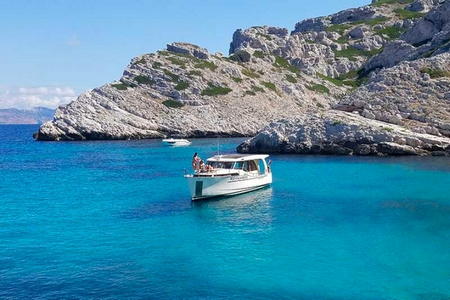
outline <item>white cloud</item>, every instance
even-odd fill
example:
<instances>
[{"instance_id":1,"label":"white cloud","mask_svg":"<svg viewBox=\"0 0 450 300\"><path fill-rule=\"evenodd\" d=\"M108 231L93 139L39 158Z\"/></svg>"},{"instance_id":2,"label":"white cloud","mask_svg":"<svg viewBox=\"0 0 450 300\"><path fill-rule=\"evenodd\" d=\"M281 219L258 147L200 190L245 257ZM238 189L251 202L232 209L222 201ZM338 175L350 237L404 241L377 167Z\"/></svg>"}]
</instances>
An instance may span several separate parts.
<instances>
[{"instance_id":1,"label":"white cloud","mask_svg":"<svg viewBox=\"0 0 450 300\"><path fill-rule=\"evenodd\" d=\"M75 99L77 95L76 91L73 88L62 86L21 87L16 87L0 86L0 108L11 108L28 109L39 106L51 108L55 108L60 105L69 103Z\"/></svg>"}]
</instances>

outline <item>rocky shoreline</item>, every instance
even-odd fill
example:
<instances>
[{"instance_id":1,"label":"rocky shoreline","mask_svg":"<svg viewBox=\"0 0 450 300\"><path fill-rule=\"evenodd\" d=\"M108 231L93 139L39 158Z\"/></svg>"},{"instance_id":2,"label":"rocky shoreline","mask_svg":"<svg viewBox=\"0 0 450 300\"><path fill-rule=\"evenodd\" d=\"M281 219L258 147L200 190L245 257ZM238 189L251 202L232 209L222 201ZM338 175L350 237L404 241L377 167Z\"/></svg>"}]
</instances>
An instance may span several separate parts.
<instances>
[{"instance_id":1,"label":"rocky shoreline","mask_svg":"<svg viewBox=\"0 0 450 300\"><path fill-rule=\"evenodd\" d=\"M446 156L450 155L450 138L414 132L397 125L369 119L362 117L358 114L332 110L322 115L313 115L298 119L288 119L275 122L270 124L257 135L238 146L237 151L243 153L319 154L372 156L423 155Z\"/></svg>"},{"instance_id":2,"label":"rocky shoreline","mask_svg":"<svg viewBox=\"0 0 450 300\"><path fill-rule=\"evenodd\" d=\"M432 0L374 0L369 5L344 11L328 16L299 21L291 32L284 28L260 26L236 30L231 43L229 57L219 53L209 53L206 49L187 43L172 43L164 50L134 58L118 81L109 83L82 94L73 102L57 109L53 120L42 125L35 137L39 141L161 138L168 136L178 137L255 136L238 147L239 152L260 152L320 154L371 155L449 155L450 129L450 1Z\"/></svg>"}]
</instances>

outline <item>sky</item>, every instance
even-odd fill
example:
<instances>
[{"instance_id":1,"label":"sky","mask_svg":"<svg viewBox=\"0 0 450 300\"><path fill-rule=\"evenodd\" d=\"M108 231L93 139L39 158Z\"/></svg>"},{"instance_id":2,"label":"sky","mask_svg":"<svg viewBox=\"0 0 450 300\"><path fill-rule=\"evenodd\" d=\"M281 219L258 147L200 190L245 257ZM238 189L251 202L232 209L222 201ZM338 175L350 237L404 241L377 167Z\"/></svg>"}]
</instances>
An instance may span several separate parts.
<instances>
[{"instance_id":1,"label":"sky","mask_svg":"<svg viewBox=\"0 0 450 300\"><path fill-rule=\"evenodd\" d=\"M55 107L69 102L82 92L120 78L123 71L133 57L165 48L167 43L178 41L190 42L206 48L211 52L220 52L227 54L233 32L237 29L260 25L266 25L284 27L293 30L295 23L306 18L327 15L345 9L369 4L370 0L229 0L225 1L213 0L166 0L162 1L144 0L125 1L121 0L3 0L1 5L0 16L0 32L1 36L0 55L0 108L29 108L37 106Z\"/></svg>"}]
</instances>

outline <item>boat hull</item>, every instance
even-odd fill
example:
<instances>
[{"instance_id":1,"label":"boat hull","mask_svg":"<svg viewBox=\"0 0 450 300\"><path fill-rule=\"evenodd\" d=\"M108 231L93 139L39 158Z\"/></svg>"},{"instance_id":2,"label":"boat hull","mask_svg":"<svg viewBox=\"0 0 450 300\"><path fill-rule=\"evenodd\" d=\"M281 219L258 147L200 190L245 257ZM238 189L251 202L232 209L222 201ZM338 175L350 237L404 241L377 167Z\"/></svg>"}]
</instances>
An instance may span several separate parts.
<instances>
[{"instance_id":1,"label":"boat hull","mask_svg":"<svg viewBox=\"0 0 450 300\"><path fill-rule=\"evenodd\" d=\"M245 193L260 189L270 185L272 182L272 173L267 173L267 174L255 176L226 176L204 177L198 177L190 175L186 175L191 196L192 201L210 198L224 196L231 196Z\"/></svg>"},{"instance_id":2,"label":"boat hull","mask_svg":"<svg viewBox=\"0 0 450 300\"><path fill-rule=\"evenodd\" d=\"M183 139L163 139L162 141L165 145L172 146L187 146L191 144L191 142L187 140Z\"/></svg>"}]
</instances>

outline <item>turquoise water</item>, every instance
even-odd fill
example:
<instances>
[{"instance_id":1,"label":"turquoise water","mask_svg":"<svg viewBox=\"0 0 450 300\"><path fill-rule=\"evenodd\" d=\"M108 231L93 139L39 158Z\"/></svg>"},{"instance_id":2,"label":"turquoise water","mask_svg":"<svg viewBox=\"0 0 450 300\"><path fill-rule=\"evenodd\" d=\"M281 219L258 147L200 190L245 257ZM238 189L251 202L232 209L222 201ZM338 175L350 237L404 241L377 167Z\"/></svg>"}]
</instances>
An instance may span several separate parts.
<instances>
[{"instance_id":1,"label":"turquoise water","mask_svg":"<svg viewBox=\"0 0 450 300\"><path fill-rule=\"evenodd\" d=\"M195 140L190 148L165 148L157 141L77 142L70 143L34 142L30 137L36 126L0 126L0 298L153 298L338 299L450 299L450 158L399 158L393 159L314 156L273 156L274 185L270 188L239 196L211 201L192 203L182 176L185 169L189 169L191 156L196 150L204 159L216 151L215 140ZM222 139L222 152L232 152L241 139Z\"/></svg>"}]
</instances>

